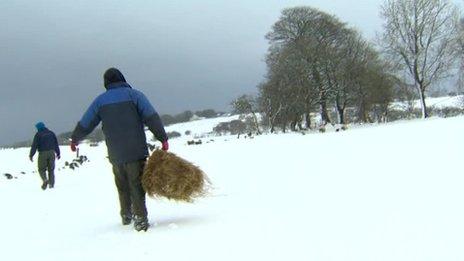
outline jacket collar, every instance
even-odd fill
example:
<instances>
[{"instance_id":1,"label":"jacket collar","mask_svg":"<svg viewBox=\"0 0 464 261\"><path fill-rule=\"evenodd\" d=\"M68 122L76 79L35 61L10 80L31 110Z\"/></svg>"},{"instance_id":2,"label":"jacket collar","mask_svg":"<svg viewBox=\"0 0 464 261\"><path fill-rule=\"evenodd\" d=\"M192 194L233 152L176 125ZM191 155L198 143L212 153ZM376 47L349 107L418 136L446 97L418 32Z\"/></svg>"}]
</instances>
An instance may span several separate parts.
<instances>
[{"instance_id":1,"label":"jacket collar","mask_svg":"<svg viewBox=\"0 0 464 261\"><path fill-rule=\"evenodd\" d=\"M112 89L121 88L131 88L131 87L128 83L124 82L114 82L116 83L112 83L108 85L107 85L106 89L108 90Z\"/></svg>"}]
</instances>

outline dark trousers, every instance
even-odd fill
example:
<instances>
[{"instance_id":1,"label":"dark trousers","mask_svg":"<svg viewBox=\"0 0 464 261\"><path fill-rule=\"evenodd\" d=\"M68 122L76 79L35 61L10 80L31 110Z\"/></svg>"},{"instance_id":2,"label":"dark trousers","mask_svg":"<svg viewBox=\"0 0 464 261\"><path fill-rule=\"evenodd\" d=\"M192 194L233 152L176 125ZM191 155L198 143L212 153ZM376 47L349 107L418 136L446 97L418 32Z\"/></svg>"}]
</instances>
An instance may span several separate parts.
<instances>
[{"instance_id":1,"label":"dark trousers","mask_svg":"<svg viewBox=\"0 0 464 261\"><path fill-rule=\"evenodd\" d=\"M48 180L48 184L49 184L54 187L55 179L54 171L55 167L55 151L51 150L52 151L45 151L39 152L38 161L38 169L40 176L44 182ZM47 175L47 171L48 173L48 178Z\"/></svg>"},{"instance_id":2,"label":"dark trousers","mask_svg":"<svg viewBox=\"0 0 464 261\"><path fill-rule=\"evenodd\" d=\"M115 176L115 181L117 188L119 196L120 205L121 209L120 214L129 216L133 214L140 217L145 218L147 217L147 211L145 201L145 192L142 186L141 181L143 170L145 164L145 160L140 160L142 161L138 161L122 164L113 164L113 172Z\"/></svg>"}]
</instances>

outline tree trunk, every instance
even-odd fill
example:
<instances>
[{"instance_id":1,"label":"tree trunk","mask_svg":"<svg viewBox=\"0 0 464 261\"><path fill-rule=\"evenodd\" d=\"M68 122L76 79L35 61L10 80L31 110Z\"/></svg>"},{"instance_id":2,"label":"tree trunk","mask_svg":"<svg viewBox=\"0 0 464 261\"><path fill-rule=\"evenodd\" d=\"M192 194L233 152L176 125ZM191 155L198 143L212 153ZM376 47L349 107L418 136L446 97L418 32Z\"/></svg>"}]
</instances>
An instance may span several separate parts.
<instances>
[{"instance_id":1,"label":"tree trunk","mask_svg":"<svg viewBox=\"0 0 464 261\"><path fill-rule=\"evenodd\" d=\"M295 120L291 122L290 127L291 131L295 132L296 130L297 121Z\"/></svg>"},{"instance_id":2,"label":"tree trunk","mask_svg":"<svg viewBox=\"0 0 464 261\"><path fill-rule=\"evenodd\" d=\"M342 106L339 101L340 100L336 99L336 108L338 113L339 119L339 124L345 124L345 106Z\"/></svg>"},{"instance_id":3,"label":"tree trunk","mask_svg":"<svg viewBox=\"0 0 464 261\"><path fill-rule=\"evenodd\" d=\"M368 123L369 122L367 118L366 111L365 101L364 103L363 99L360 103L358 110L358 118L360 121L364 123Z\"/></svg>"},{"instance_id":4,"label":"tree trunk","mask_svg":"<svg viewBox=\"0 0 464 261\"><path fill-rule=\"evenodd\" d=\"M255 126L257 133L257 135L261 135L262 134L259 127L259 123L256 115L255 112L252 112L253 117Z\"/></svg>"},{"instance_id":5,"label":"tree trunk","mask_svg":"<svg viewBox=\"0 0 464 261\"><path fill-rule=\"evenodd\" d=\"M385 111L384 110L383 118L383 122L386 123L388 122L388 105Z\"/></svg>"},{"instance_id":6,"label":"tree trunk","mask_svg":"<svg viewBox=\"0 0 464 261\"><path fill-rule=\"evenodd\" d=\"M338 108L337 111L338 109L339 120L339 124L345 124L345 110L342 108Z\"/></svg>"},{"instance_id":7,"label":"tree trunk","mask_svg":"<svg viewBox=\"0 0 464 261\"><path fill-rule=\"evenodd\" d=\"M275 123L276 119L282 108L282 104L280 104L278 109L277 111L271 118L271 115L269 120L271 128L271 133L274 133L275 129Z\"/></svg>"},{"instance_id":8,"label":"tree trunk","mask_svg":"<svg viewBox=\"0 0 464 261\"><path fill-rule=\"evenodd\" d=\"M311 129L311 116L309 112L305 114L305 125L307 129Z\"/></svg>"},{"instance_id":9,"label":"tree trunk","mask_svg":"<svg viewBox=\"0 0 464 261\"><path fill-rule=\"evenodd\" d=\"M327 111L327 104L325 99L324 99L320 101L321 116L322 124L325 125L328 123L332 123L331 122L329 115Z\"/></svg>"},{"instance_id":10,"label":"tree trunk","mask_svg":"<svg viewBox=\"0 0 464 261\"><path fill-rule=\"evenodd\" d=\"M302 119L301 115L295 114L294 118L291 124L292 124L292 131L297 131L297 126L299 130L303 130L301 123Z\"/></svg>"},{"instance_id":11,"label":"tree trunk","mask_svg":"<svg viewBox=\"0 0 464 261\"><path fill-rule=\"evenodd\" d=\"M320 102L319 103L321 112L321 116L322 124L325 125L331 122L327 111L327 96L326 92L322 83L321 77L319 72L315 66L313 66L312 70L313 70L312 74L319 89L319 98Z\"/></svg>"},{"instance_id":12,"label":"tree trunk","mask_svg":"<svg viewBox=\"0 0 464 261\"><path fill-rule=\"evenodd\" d=\"M424 119L429 117L428 111L426 106L425 97L425 92L423 87L421 86L417 87L419 88L420 99L422 114L422 118Z\"/></svg>"}]
</instances>

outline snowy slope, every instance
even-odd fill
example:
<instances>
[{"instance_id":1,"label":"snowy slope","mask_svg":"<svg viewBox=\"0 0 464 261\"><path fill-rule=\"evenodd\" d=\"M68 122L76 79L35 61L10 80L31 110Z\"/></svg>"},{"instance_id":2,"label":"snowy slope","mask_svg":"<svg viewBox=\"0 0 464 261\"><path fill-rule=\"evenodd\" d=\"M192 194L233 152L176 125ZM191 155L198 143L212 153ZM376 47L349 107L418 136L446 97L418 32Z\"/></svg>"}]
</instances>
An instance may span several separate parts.
<instances>
[{"instance_id":1,"label":"snowy slope","mask_svg":"<svg viewBox=\"0 0 464 261\"><path fill-rule=\"evenodd\" d=\"M437 108L454 107L461 108L463 105L463 97L461 96L443 96L445 97L431 98L427 98L426 101L427 105L433 107ZM420 102L418 101L417 100L416 105L419 109L420 106Z\"/></svg>"},{"instance_id":2,"label":"snowy slope","mask_svg":"<svg viewBox=\"0 0 464 261\"><path fill-rule=\"evenodd\" d=\"M464 98L463 96L442 96L444 97L430 98L426 98L426 105L429 107L438 108L436 109L447 108L463 108ZM407 103L401 102L394 102L390 107L393 109L405 109L408 105ZM420 100L415 100L413 103L414 108L419 109L421 108Z\"/></svg>"},{"instance_id":3,"label":"snowy slope","mask_svg":"<svg viewBox=\"0 0 464 261\"><path fill-rule=\"evenodd\" d=\"M183 139L171 140L172 151L198 164L210 177L216 189L211 196L191 205L148 199L149 218L154 226L146 233L136 233L133 228L120 226L117 195L110 167L105 158L105 146L93 147L81 146L81 151L92 161L75 171L65 170L58 171L55 190L41 191L39 176L31 173L36 165L27 162L27 149L0 150L0 173L9 172L18 178L9 181L0 175L0 196L2 211L0 218L0 260L272 260L351 260L355 261L390 260L464 260L464 223L462 159L464 117L457 118L421 120L369 128L360 128L340 133L263 135L254 139L218 138L216 142L197 146L186 146ZM62 148L64 154L59 166L73 157L67 148ZM185 129L198 129L205 127L185 125Z\"/></svg>"},{"instance_id":4,"label":"snowy slope","mask_svg":"<svg viewBox=\"0 0 464 261\"><path fill-rule=\"evenodd\" d=\"M204 134L212 132L213 128L217 126L220 123L225 122L229 122L233 120L237 120L239 117L239 115L234 115L232 116L227 116L209 119L205 119L201 120L188 122L184 123L180 123L168 126L166 129L167 132L173 131L177 131L183 135L187 131L191 131L191 136L196 136L194 135L200 136Z\"/></svg>"}]
</instances>

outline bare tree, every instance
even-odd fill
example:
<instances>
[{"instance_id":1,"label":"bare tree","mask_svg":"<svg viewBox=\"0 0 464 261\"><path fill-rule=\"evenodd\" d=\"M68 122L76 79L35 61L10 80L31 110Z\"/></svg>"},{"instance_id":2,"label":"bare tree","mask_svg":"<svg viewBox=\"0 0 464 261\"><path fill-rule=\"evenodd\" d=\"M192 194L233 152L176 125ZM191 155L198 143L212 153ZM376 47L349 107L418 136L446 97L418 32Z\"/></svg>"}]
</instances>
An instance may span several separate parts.
<instances>
[{"instance_id":1,"label":"bare tree","mask_svg":"<svg viewBox=\"0 0 464 261\"><path fill-rule=\"evenodd\" d=\"M317 9L309 7L297 7L283 10L281 18L274 25L271 32L266 35L271 45L271 50L281 51L290 49L296 57L293 61L298 64L301 71L299 85L305 84L307 97L314 97L313 93L317 93L317 102L320 108L321 120L324 125L331 122L328 111L328 105L331 99L334 95L333 84L324 71L333 61L330 57L336 50L340 44L340 38L345 30L345 24L339 21L336 17L323 12ZM313 101L307 101L308 107Z\"/></svg>"},{"instance_id":2,"label":"bare tree","mask_svg":"<svg viewBox=\"0 0 464 261\"><path fill-rule=\"evenodd\" d=\"M358 121L370 122L370 113L378 120L386 118L389 103L392 99L390 79L391 74L381 57L369 42L365 41L359 32L349 27L336 17L311 7L298 7L283 10L282 15L267 35L270 45L266 59L268 69L265 81L259 85L259 105L263 118L263 122L270 127L272 133L277 126L285 132L288 128L293 131L311 128L311 116L318 113L321 119L320 124L324 125L332 122L330 111L331 106L337 111L339 123L344 124L348 118L345 112L358 111Z\"/></svg>"},{"instance_id":3,"label":"bare tree","mask_svg":"<svg viewBox=\"0 0 464 261\"><path fill-rule=\"evenodd\" d=\"M464 108L464 18L461 18L459 24L459 53L460 51L459 60L460 60L459 65L459 71L457 85L457 91L460 96L459 99L459 103L461 108Z\"/></svg>"},{"instance_id":4,"label":"bare tree","mask_svg":"<svg viewBox=\"0 0 464 261\"><path fill-rule=\"evenodd\" d=\"M447 0L386 0L383 5L381 14L384 19L384 25L383 42L385 50L398 61L408 73L411 85L415 87L419 95L422 108L422 114L423 118L428 118L428 113L425 98L426 92L430 86L440 80L449 76L449 71L455 64L458 49L457 46L457 35L459 16L456 6L451 3Z\"/></svg>"},{"instance_id":5,"label":"bare tree","mask_svg":"<svg viewBox=\"0 0 464 261\"><path fill-rule=\"evenodd\" d=\"M233 101L232 104L235 113L242 114L251 114L253 118L254 127L258 135L262 134L261 133L258 120L256 113L257 109L256 108L256 100L254 97L247 95L243 95Z\"/></svg>"}]
</instances>

